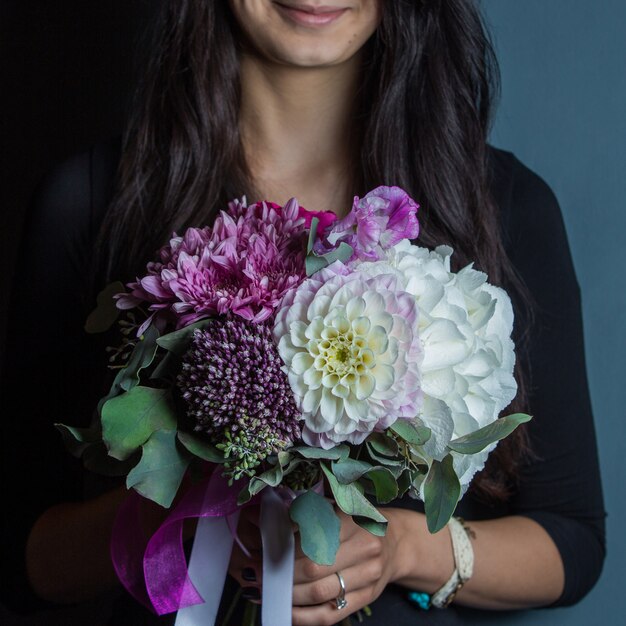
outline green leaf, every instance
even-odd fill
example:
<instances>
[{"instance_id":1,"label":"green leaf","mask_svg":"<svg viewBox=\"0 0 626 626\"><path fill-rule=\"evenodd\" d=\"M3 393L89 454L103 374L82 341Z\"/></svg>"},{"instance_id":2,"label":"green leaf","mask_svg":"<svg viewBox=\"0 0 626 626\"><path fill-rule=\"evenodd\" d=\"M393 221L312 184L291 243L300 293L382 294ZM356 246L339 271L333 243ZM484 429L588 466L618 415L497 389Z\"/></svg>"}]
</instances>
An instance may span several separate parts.
<instances>
[{"instance_id":1,"label":"green leaf","mask_svg":"<svg viewBox=\"0 0 626 626\"><path fill-rule=\"evenodd\" d=\"M110 284L103 289L97 296L96 307L89 315L85 323L84 328L86 332L91 334L105 332L113 325L119 316L120 310L116 308L116 303L113 296L126 290L124 284L118 281Z\"/></svg>"},{"instance_id":2,"label":"green leaf","mask_svg":"<svg viewBox=\"0 0 626 626\"><path fill-rule=\"evenodd\" d=\"M84 450L82 457L84 468L98 474L113 477L127 476L129 472L137 463L139 459L139 452L132 455L124 461L120 461L108 455L107 449L104 443L102 441L92 444Z\"/></svg>"},{"instance_id":3,"label":"green leaf","mask_svg":"<svg viewBox=\"0 0 626 626\"><path fill-rule=\"evenodd\" d=\"M140 462L129 472L126 483L128 489L133 488L143 496L167 508L171 505L190 461L190 457L182 452L176 444L176 430L158 430L152 434L146 443L142 447L142 454Z\"/></svg>"},{"instance_id":4,"label":"green leaf","mask_svg":"<svg viewBox=\"0 0 626 626\"><path fill-rule=\"evenodd\" d=\"M99 428L77 428L58 423L54 425L61 434L65 446L72 455L78 458L82 456L85 450L95 443L102 442L102 434Z\"/></svg>"},{"instance_id":5,"label":"green leaf","mask_svg":"<svg viewBox=\"0 0 626 626\"><path fill-rule=\"evenodd\" d=\"M398 493L398 497L402 497L409 489L412 483L411 477L411 473L409 469L405 469L400 475L397 479Z\"/></svg>"},{"instance_id":6,"label":"green leaf","mask_svg":"<svg viewBox=\"0 0 626 626\"><path fill-rule=\"evenodd\" d=\"M428 528L431 533L435 533L444 528L453 514L459 499L461 490L460 483L453 467L453 460L451 455L447 455L441 462L433 461L424 485L424 502Z\"/></svg>"},{"instance_id":7,"label":"green leaf","mask_svg":"<svg viewBox=\"0 0 626 626\"><path fill-rule=\"evenodd\" d=\"M397 458L399 453L398 445L396 441L384 433L374 433L368 437L367 444L378 454L393 458Z\"/></svg>"},{"instance_id":8,"label":"green leaf","mask_svg":"<svg viewBox=\"0 0 626 626\"><path fill-rule=\"evenodd\" d=\"M350 459L338 462L333 462L331 465L332 471L340 484L349 484L359 479L374 467L368 462Z\"/></svg>"},{"instance_id":9,"label":"green leaf","mask_svg":"<svg viewBox=\"0 0 626 626\"><path fill-rule=\"evenodd\" d=\"M313 459L334 460L336 461L348 458L349 452L349 448L344 445L340 445L327 450L321 448L307 447L293 447L288 450L292 453L295 453L307 459Z\"/></svg>"},{"instance_id":10,"label":"green leaf","mask_svg":"<svg viewBox=\"0 0 626 626\"><path fill-rule=\"evenodd\" d=\"M354 516L361 516L379 522L387 522L386 518L366 499L358 488L356 483L352 483L348 485L343 485L338 482L331 470L325 464L321 464L322 469L327 479L338 507L346 514Z\"/></svg>"},{"instance_id":11,"label":"green leaf","mask_svg":"<svg viewBox=\"0 0 626 626\"><path fill-rule=\"evenodd\" d=\"M172 352L167 352L160 360L149 378L152 380L163 380L167 382L173 383L181 368L181 359Z\"/></svg>"},{"instance_id":12,"label":"green leaf","mask_svg":"<svg viewBox=\"0 0 626 626\"><path fill-rule=\"evenodd\" d=\"M214 321L211 319L204 319L187 326L174 332L164 335L157 340L157 344L164 349L179 356L183 356L189 348L195 330L205 328Z\"/></svg>"},{"instance_id":13,"label":"green leaf","mask_svg":"<svg viewBox=\"0 0 626 626\"><path fill-rule=\"evenodd\" d=\"M297 497L293 502L289 510L290 517L299 527L301 546L304 553L311 560L321 565L332 565L335 561L340 542L340 522L330 502L316 492L309 490Z\"/></svg>"},{"instance_id":14,"label":"green leaf","mask_svg":"<svg viewBox=\"0 0 626 626\"><path fill-rule=\"evenodd\" d=\"M282 451L278 453L275 465L261 474L251 478L248 488L250 494L255 495L267 486L275 487L279 485L283 478L285 466L289 463L291 456L289 452Z\"/></svg>"},{"instance_id":15,"label":"green leaf","mask_svg":"<svg viewBox=\"0 0 626 626\"><path fill-rule=\"evenodd\" d=\"M224 463L225 461L223 453L214 446L207 442L186 432L179 431L177 436L180 442L190 453L199 458L206 461L216 463Z\"/></svg>"},{"instance_id":16,"label":"green leaf","mask_svg":"<svg viewBox=\"0 0 626 626\"><path fill-rule=\"evenodd\" d=\"M353 517L354 522L372 534L376 535L381 537L386 535L387 526L387 522L377 522L370 519L357 516Z\"/></svg>"},{"instance_id":17,"label":"green leaf","mask_svg":"<svg viewBox=\"0 0 626 626\"><path fill-rule=\"evenodd\" d=\"M120 460L126 459L138 448L146 442L153 432L162 429L169 429L174 430L176 426L176 418L170 391L140 386L136 386L129 391L106 402L102 408L102 418L103 438L109 450L111 456Z\"/></svg>"},{"instance_id":18,"label":"green leaf","mask_svg":"<svg viewBox=\"0 0 626 626\"><path fill-rule=\"evenodd\" d=\"M398 489L394 475L388 468L380 466L373 466L367 462L351 459L346 459L345 461L330 464L332 471L340 484L346 485L354 482L364 477L372 481L374 487L374 491L378 503L387 503L397 497Z\"/></svg>"},{"instance_id":19,"label":"green leaf","mask_svg":"<svg viewBox=\"0 0 626 626\"><path fill-rule=\"evenodd\" d=\"M314 246L317 235L317 231L319 223L319 219L314 217L311 222L307 246L307 254L305 260L305 267L307 275L310 276L327 266L338 260L344 262L351 258L354 252L352 247L343 241L334 249L322 255L319 255L313 251Z\"/></svg>"},{"instance_id":20,"label":"green leaf","mask_svg":"<svg viewBox=\"0 0 626 626\"><path fill-rule=\"evenodd\" d=\"M127 364L117 375L116 380L122 390L128 391L140 382L140 372L152 364L158 348L157 342L159 333L155 326L150 326L135 346Z\"/></svg>"},{"instance_id":21,"label":"green leaf","mask_svg":"<svg viewBox=\"0 0 626 626\"><path fill-rule=\"evenodd\" d=\"M431 433L430 429L418 423L420 421L414 422L407 420L398 420L389 428L405 441L413 445L420 446L425 444L430 439Z\"/></svg>"},{"instance_id":22,"label":"green leaf","mask_svg":"<svg viewBox=\"0 0 626 626\"><path fill-rule=\"evenodd\" d=\"M498 419L494 422L469 434L451 441L448 445L450 449L462 454L475 454L481 451L487 446L508 436L521 424L530 421L532 417L526 414L513 414Z\"/></svg>"},{"instance_id":23,"label":"green leaf","mask_svg":"<svg viewBox=\"0 0 626 626\"><path fill-rule=\"evenodd\" d=\"M242 489L238 494L237 503L240 507L241 506L247 503L251 499L253 494L250 491L250 487L249 483L244 487Z\"/></svg>"},{"instance_id":24,"label":"green leaf","mask_svg":"<svg viewBox=\"0 0 626 626\"><path fill-rule=\"evenodd\" d=\"M313 249L317 235L317 231L319 224L319 218L313 216L311 222L307 244L307 255L313 251Z\"/></svg>"},{"instance_id":25,"label":"green leaf","mask_svg":"<svg viewBox=\"0 0 626 626\"><path fill-rule=\"evenodd\" d=\"M366 473L366 477L374 484L376 499L379 504L385 504L390 502L398 496L398 485L395 477L389 469L382 467L376 467Z\"/></svg>"}]
</instances>

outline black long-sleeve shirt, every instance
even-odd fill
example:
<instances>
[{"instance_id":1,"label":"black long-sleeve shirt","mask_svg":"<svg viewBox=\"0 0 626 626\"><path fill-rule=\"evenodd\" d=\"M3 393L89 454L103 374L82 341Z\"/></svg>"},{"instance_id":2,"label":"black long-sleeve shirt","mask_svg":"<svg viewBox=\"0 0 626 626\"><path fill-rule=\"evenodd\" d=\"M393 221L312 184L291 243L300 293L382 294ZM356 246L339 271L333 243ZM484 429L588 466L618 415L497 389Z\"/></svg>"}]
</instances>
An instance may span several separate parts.
<instances>
[{"instance_id":1,"label":"black long-sleeve shirt","mask_svg":"<svg viewBox=\"0 0 626 626\"><path fill-rule=\"evenodd\" d=\"M16 270L2 385L2 454L5 503L2 534L3 601L22 610L36 605L26 582L23 553L27 536L37 517L50 505L84 497L84 476L79 462L69 456L52 424L58 422L86 426L99 397L105 392L106 356L103 337L86 335L83 324L96 299L91 280L91 259L98 228L111 197L120 150L119 141L97 145L88 152L68 160L49 175L39 189L28 218ZM515 515L531 517L549 533L560 553L565 567L565 588L555 607L573 604L592 588L600 573L605 553L603 500L584 358L580 298L559 206L548 186L509 153L491 150L492 191L500 209L506 248L512 261L535 301L535 318L529 346L532 377L529 408L534 417L528 428L535 459L525 464L515 496L505 504L489 506L473 498L471 492L461 501L457 513L470 520ZM467 624L477 612L457 606L416 616L417 609L406 603L405 591L391 585L374 604L370 625L385 624L392 615L394 624ZM111 624L169 623L172 616L158 620L134 605L128 597L120 593ZM404 500L398 506L420 508L414 500Z\"/></svg>"}]
</instances>

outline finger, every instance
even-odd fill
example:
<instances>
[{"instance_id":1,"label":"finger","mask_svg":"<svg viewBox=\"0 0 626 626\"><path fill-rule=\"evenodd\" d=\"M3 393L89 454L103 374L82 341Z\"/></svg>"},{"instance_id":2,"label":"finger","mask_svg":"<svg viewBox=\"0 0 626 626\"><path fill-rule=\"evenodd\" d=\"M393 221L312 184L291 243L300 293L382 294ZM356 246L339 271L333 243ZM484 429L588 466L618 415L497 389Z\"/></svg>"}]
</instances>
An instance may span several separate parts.
<instances>
[{"instance_id":1,"label":"finger","mask_svg":"<svg viewBox=\"0 0 626 626\"><path fill-rule=\"evenodd\" d=\"M294 585L293 592L293 606L309 606L332 602L341 594L341 586L337 574L333 574L312 582ZM382 566L379 559L372 559L341 571L346 590L354 592L364 588L368 588L379 580L382 573Z\"/></svg>"},{"instance_id":2,"label":"finger","mask_svg":"<svg viewBox=\"0 0 626 626\"><path fill-rule=\"evenodd\" d=\"M260 556L251 558L244 554L239 546L235 545L232 552L228 570L230 575L243 587L258 586L262 585L262 561Z\"/></svg>"},{"instance_id":3,"label":"finger","mask_svg":"<svg viewBox=\"0 0 626 626\"><path fill-rule=\"evenodd\" d=\"M353 521L351 516L347 515L337 508L336 513L340 521L340 542L345 542L352 538L356 534L362 532L366 532ZM296 542L295 553L296 558L303 557L305 556L302 550L300 541L299 540L299 534L295 534L299 541ZM297 525L294 525L294 530L297 530Z\"/></svg>"},{"instance_id":4,"label":"finger","mask_svg":"<svg viewBox=\"0 0 626 626\"><path fill-rule=\"evenodd\" d=\"M262 542L259 528L247 519L244 519L239 522L237 529L237 537L249 552L260 552L262 549Z\"/></svg>"},{"instance_id":5,"label":"finger","mask_svg":"<svg viewBox=\"0 0 626 626\"><path fill-rule=\"evenodd\" d=\"M294 607L292 611L292 626L333 626L374 600L375 591L373 587L368 587L353 592L349 592L346 596L347 605L342 609L337 609L335 603L329 603L308 607Z\"/></svg>"},{"instance_id":6,"label":"finger","mask_svg":"<svg viewBox=\"0 0 626 626\"><path fill-rule=\"evenodd\" d=\"M381 547L381 540L365 530L363 534L355 535L346 541L341 543L334 564L329 566L320 565L303 556L296 559L294 566L294 583L299 584L315 581L330 575L339 570L344 570L359 563L372 559L380 555Z\"/></svg>"}]
</instances>

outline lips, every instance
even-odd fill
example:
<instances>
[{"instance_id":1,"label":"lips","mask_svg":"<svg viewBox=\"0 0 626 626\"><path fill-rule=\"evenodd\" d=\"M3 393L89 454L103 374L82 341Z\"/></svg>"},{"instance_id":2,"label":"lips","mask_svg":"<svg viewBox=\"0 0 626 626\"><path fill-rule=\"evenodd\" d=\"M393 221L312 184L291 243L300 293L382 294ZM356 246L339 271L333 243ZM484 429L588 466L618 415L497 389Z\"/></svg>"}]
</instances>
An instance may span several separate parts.
<instances>
[{"instance_id":1,"label":"lips","mask_svg":"<svg viewBox=\"0 0 626 626\"><path fill-rule=\"evenodd\" d=\"M283 17L301 26L314 27L324 26L333 23L349 10L350 8L325 5L315 5L298 3L280 2L274 2L274 4L279 10Z\"/></svg>"},{"instance_id":2,"label":"lips","mask_svg":"<svg viewBox=\"0 0 626 626\"><path fill-rule=\"evenodd\" d=\"M346 10L346 7L328 6L320 6L296 3L284 2L274 2L274 3L284 8L312 14L316 15L334 13L340 12Z\"/></svg>"}]
</instances>

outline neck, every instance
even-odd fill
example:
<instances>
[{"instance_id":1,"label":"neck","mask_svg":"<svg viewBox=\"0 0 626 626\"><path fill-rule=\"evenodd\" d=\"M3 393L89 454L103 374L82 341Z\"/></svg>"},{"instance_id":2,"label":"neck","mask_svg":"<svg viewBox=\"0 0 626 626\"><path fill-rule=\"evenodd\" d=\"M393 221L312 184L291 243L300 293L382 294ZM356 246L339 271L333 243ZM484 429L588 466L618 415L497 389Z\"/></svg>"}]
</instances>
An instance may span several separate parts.
<instances>
[{"instance_id":1,"label":"neck","mask_svg":"<svg viewBox=\"0 0 626 626\"><path fill-rule=\"evenodd\" d=\"M295 195L304 206L313 210L333 209L343 213L340 207L347 207L351 196L350 165L353 153L353 126L355 98L360 76L360 58L355 57L340 65L323 68L296 68L270 63L249 54L241 54L241 96L240 125L243 147L255 190L260 196L282 203Z\"/></svg>"}]
</instances>

